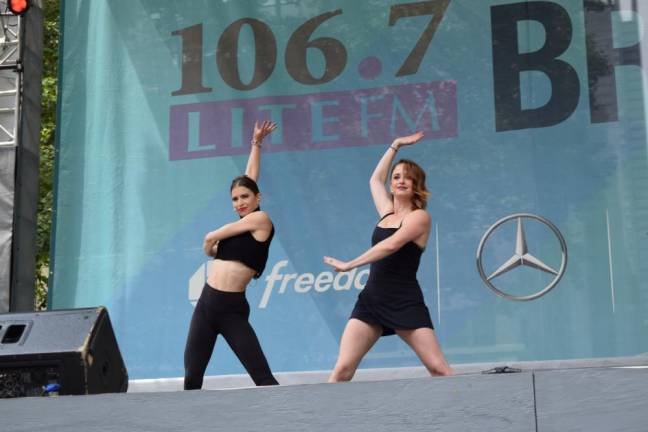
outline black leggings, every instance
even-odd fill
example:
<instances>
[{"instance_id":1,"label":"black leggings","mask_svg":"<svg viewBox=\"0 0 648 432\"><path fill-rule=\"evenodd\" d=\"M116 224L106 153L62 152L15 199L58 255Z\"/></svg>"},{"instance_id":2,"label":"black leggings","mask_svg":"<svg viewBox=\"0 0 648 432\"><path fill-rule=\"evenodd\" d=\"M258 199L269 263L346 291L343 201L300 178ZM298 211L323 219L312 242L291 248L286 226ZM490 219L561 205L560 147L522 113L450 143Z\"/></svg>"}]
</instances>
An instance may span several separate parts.
<instances>
[{"instance_id":1,"label":"black leggings","mask_svg":"<svg viewBox=\"0 0 648 432\"><path fill-rule=\"evenodd\" d=\"M244 292L226 292L217 290L205 284L194 311L191 322L184 355L185 372L184 385L184 390L201 389L205 371L213 351L218 334L222 334L257 386L278 384L271 372L256 335L248 320L250 309Z\"/></svg>"}]
</instances>

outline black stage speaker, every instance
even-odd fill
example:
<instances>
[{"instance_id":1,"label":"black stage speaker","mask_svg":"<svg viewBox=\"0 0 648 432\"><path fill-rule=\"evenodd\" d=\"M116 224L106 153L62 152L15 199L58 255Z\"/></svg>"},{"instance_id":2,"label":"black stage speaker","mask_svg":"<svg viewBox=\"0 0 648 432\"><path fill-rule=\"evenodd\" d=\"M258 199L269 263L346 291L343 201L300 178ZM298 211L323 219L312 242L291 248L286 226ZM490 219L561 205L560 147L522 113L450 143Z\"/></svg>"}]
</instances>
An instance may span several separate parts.
<instances>
[{"instance_id":1,"label":"black stage speaker","mask_svg":"<svg viewBox=\"0 0 648 432\"><path fill-rule=\"evenodd\" d=\"M103 307L94 308L39 312L0 314L0 398L7 397L41 396L46 386L59 388L58 395L75 395L114 392L126 392L128 385L127 371L119 350L107 310Z\"/></svg>"}]
</instances>

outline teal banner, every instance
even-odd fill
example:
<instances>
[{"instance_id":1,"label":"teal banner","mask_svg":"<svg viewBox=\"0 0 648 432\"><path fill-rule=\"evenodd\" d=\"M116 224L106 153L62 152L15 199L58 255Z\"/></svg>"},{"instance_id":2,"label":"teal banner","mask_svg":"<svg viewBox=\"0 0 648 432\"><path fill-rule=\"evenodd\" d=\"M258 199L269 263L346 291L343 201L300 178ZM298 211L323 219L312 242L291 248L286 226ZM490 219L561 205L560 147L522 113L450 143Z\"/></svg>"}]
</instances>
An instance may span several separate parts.
<instances>
[{"instance_id":1,"label":"teal banner","mask_svg":"<svg viewBox=\"0 0 648 432\"><path fill-rule=\"evenodd\" d=\"M399 152L399 156L417 161L427 173L433 229L417 275L442 346L450 363L564 359L627 356L648 352L648 155L645 100L646 8L643 2L590 0L512 1L435 0L412 2L389 0L264 1L70 0L63 2L55 222L50 303L53 309L106 305L131 378L182 377L184 347L191 315L211 263L201 250L204 234L237 219L228 193L231 180L245 171L254 120L272 119L279 127L264 143L260 179L263 209L272 217L276 231L265 273L246 290L253 324L273 371L331 370L335 363L341 334L356 299L367 280L368 266L337 274L321 262L324 254L347 260L367 250L377 218L368 187L371 172L393 138L422 130L426 139ZM360 367L398 367L420 365L414 353L397 337L382 337ZM219 339L207 375L245 373L228 346Z\"/></svg>"}]
</instances>

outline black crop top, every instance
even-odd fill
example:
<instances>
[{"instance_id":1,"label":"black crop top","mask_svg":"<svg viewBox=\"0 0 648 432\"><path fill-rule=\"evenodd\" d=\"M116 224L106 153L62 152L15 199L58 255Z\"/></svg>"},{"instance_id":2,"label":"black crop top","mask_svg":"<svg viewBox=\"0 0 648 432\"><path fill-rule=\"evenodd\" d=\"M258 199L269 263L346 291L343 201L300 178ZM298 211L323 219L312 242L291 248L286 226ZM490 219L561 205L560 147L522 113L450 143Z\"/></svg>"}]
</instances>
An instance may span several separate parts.
<instances>
[{"instance_id":1,"label":"black crop top","mask_svg":"<svg viewBox=\"0 0 648 432\"><path fill-rule=\"evenodd\" d=\"M254 278L256 279L260 277L265 268L268 257L269 249L271 241L274 235L274 227L273 225L269 237L264 241L259 241L255 239L250 231L245 232L219 241L217 251L214 259L230 261L238 261L251 268L256 271Z\"/></svg>"}]
</instances>

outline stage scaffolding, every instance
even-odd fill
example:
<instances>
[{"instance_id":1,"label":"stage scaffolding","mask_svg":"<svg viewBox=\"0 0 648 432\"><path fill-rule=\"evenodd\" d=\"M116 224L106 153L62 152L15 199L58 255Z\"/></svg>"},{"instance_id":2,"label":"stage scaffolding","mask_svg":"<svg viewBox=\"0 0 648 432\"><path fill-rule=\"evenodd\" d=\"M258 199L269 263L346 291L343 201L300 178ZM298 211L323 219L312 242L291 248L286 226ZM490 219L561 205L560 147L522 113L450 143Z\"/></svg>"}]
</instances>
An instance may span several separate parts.
<instances>
[{"instance_id":1,"label":"stage scaffolding","mask_svg":"<svg viewBox=\"0 0 648 432\"><path fill-rule=\"evenodd\" d=\"M36 219L38 199L39 146L42 55L42 0L34 1L31 8L22 16L17 16L8 11L6 1L0 0L0 109L0 312L28 310L33 310Z\"/></svg>"}]
</instances>

